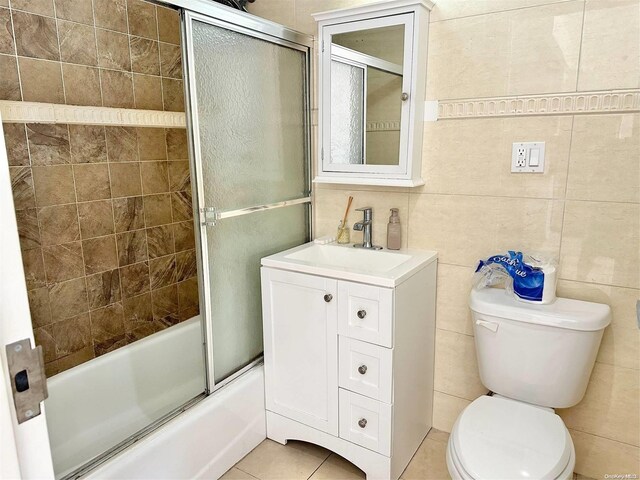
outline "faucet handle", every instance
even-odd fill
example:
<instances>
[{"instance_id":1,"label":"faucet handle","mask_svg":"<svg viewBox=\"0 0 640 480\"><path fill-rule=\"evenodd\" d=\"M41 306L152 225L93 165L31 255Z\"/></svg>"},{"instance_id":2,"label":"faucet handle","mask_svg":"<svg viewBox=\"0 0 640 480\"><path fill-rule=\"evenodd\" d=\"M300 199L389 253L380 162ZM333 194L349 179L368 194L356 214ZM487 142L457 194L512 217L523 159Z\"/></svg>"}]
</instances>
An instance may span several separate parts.
<instances>
[{"instance_id":1,"label":"faucet handle","mask_svg":"<svg viewBox=\"0 0 640 480\"><path fill-rule=\"evenodd\" d=\"M362 208L357 208L356 211L361 211L365 212L368 211L372 211L372 207L360 207Z\"/></svg>"}]
</instances>

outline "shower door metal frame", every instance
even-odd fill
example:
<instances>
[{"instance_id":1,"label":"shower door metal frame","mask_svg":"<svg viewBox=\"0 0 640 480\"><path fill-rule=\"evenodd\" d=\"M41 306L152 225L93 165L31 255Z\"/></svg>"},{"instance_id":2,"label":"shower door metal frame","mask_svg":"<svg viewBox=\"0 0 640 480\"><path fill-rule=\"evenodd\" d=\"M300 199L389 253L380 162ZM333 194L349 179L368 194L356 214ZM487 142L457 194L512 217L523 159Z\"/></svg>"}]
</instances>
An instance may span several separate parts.
<instances>
[{"instance_id":1,"label":"shower door metal frame","mask_svg":"<svg viewBox=\"0 0 640 480\"><path fill-rule=\"evenodd\" d=\"M218 220L249 214L257 211L288 207L299 204L308 204L307 217L309 235L312 239L312 211L311 182L312 176L311 153L311 65L313 38L282 26L229 8L218 4L206 3L200 0L176 0L167 2L182 8L182 55L188 142L191 171L196 174L192 186L193 208L194 220L197 220L196 231L196 243L200 305L205 308L201 312L203 329L206 378L206 393L211 393L227 384L250 369L263 362L262 353L248 364L220 381L215 382L212 322L210 313L213 307L207 281L209 277L209 253L205 243L207 227L213 227ZM195 76L194 54L192 30L193 21L197 21L286 47L300 51L305 55L304 116L305 143L304 156L307 194L302 197L285 201L225 211L217 211L204 205L204 194L200 186L204 184L200 144L197 95Z\"/></svg>"}]
</instances>

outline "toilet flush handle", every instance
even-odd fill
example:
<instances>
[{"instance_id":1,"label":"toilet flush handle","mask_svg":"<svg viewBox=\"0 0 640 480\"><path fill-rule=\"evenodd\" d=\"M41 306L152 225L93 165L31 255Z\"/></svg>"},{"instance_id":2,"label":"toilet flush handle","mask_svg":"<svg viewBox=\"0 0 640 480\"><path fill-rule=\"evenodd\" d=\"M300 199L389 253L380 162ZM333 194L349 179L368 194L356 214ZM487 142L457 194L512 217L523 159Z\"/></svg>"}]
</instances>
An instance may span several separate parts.
<instances>
[{"instance_id":1,"label":"toilet flush handle","mask_svg":"<svg viewBox=\"0 0 640 480\"><path fill-rule=\"evenodd\" d=\"M498 323L481 320L476 320L476 325L482 326L492 331L493 332L497 332L499 324Z\"/></svg>"}]
</instances>

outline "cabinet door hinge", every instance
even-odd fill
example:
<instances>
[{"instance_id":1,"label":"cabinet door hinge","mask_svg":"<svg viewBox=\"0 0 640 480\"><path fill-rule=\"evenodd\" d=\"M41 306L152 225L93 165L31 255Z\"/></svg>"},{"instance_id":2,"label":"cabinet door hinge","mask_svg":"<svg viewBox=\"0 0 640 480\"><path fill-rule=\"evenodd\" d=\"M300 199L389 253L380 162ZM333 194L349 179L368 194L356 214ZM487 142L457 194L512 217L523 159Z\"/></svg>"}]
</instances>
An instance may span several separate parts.
<instances>
[{"instance_id":1,"label":"cabinet door hinge","mask_svg":"<svg viewBox=\"0 0 640 480\"><path fill-rule=\"evenodd\" d=\"M43 351L41 345L31 349L31 339L25 339L6 345L7 363L16 412L17 420L19 424L38 416L41 412L40 403L48 397L48 392L44 368Z\"/></svg>"},{"instance_id":2,"label":"cabinet door hinge","mask_svg":"<svg viewBox=\"0 0 640 480\"><path fill-rule=\"evenodd\" d=\"M217 221L220 219L219 211L214 207L205 207L200 209L200 224L203 226L215 226Z\"/></svg>"}]
</instances>

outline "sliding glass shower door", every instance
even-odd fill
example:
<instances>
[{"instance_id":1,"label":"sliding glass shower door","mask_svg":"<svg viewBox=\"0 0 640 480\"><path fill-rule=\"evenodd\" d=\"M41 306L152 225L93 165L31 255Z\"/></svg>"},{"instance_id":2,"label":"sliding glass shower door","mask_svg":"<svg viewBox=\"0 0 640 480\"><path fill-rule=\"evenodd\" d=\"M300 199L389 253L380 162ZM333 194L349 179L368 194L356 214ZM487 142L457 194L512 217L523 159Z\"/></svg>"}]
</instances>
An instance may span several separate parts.
<instances>
[{"instance_id":1,"label":"sliding glass shower door","mask_svg":"<svg viewBox=\"0 0 640 480\"><path fill-rule=\"evenodd\" d=\"M201 294L206 322L206 337L211 347L208 361L210 389L249 365L261 355L263 349L259 263L262 257L305 242L310 238L309 131L309 46L290 41L233 23L185 12L186 59L189 105L188 118L191 126L194 169L196 173L196 206L200 221Z\"/></svg>"}]
</instances>

